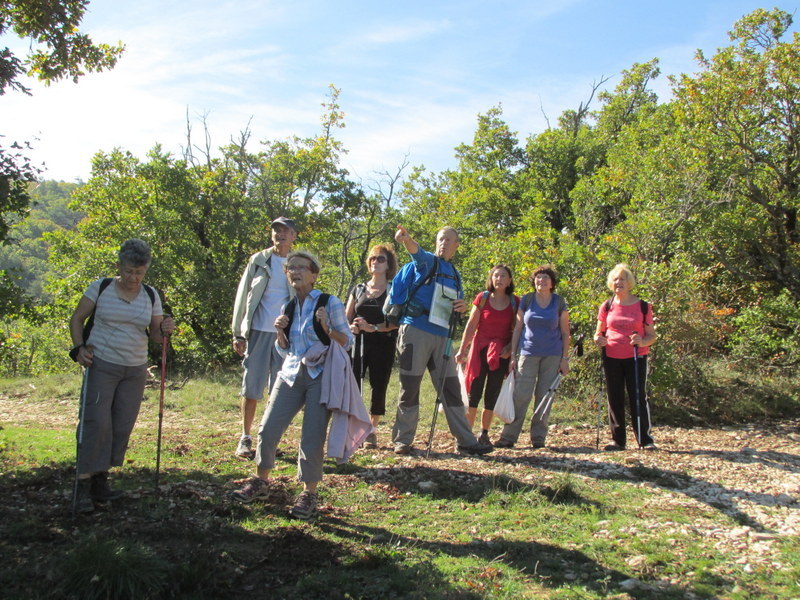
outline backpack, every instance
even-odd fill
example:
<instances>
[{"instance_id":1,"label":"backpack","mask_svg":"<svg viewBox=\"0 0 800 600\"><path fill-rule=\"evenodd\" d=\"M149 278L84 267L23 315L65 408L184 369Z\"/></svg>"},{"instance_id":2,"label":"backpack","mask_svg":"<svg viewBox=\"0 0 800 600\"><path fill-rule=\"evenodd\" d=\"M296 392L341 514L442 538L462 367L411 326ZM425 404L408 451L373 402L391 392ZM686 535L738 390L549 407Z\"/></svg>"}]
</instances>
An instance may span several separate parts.
<instances>
[{"instance_id":1,"label":"backpack","mask_svg":"<svg viewBox=\"0 0 800 600\"><path fill-rule=\"evenodd\" d=\"M94 307L83 328L82 337L83 343L86 344L93 328L96 309L99 299L103 292L110 284L114 278L103 278L100 283L98 292ZM145 284L142 284L151 302L151 309L155 302L155 289ZM72 360L77 362L78 345L70 350L69 355Z\"/></svg>"},{"instance_id":2,"label":"backpack","mask_svg":"<svg viewBox=\"0 0 800 600\"><path fill-rule=\"evenodd\" d=\"M438 272L439 258L435 256L433 266L428 274L416 281L417 275L413 261L407 263L400 269L391 282L391 288L384 307L384 314L388 324L398 326L405 315L416 316L423 314L424 308L420 306L412 306L409 312L409 307L418 290L435 278Z\"/></svg>"},{"instance_id":3,"label":"backpack","mask_svg":"<svg viewBox=\"0 0 800 600\"><path fill-rule=\"evenodd\" d=\"M283 314L287 316L289 321L284 330L288 339L289 334L293 321L295 312L298 302L296 295L285 306ZM331 340L329 336L324 330L316 317L312 317L312 321L315 333L321 342L326 346L330 346ZM331 295L326 293L322 293L318 296L314 310L314 314L321 307L326 306L329 300Z\"/></svg>"}]
</instances>

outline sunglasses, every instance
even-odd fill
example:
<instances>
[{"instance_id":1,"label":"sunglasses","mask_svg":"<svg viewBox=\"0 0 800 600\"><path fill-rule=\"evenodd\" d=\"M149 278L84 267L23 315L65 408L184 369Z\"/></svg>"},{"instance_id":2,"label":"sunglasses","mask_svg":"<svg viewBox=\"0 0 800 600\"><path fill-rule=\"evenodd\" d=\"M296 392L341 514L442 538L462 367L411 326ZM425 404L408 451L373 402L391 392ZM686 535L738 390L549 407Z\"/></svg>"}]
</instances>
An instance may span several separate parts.
<instances>
[{"instance_id":1,"label":"sunglasses","mask_svg":"<svg viewBox=\"0 0 800 600\"><path fill-rule=\"evenodd\" d=\"M376 255L374 256L370 256L369 259L370 262L374 262L383 263L387 260L385 256L383 255Z\"/></svg>"}]
</instances>

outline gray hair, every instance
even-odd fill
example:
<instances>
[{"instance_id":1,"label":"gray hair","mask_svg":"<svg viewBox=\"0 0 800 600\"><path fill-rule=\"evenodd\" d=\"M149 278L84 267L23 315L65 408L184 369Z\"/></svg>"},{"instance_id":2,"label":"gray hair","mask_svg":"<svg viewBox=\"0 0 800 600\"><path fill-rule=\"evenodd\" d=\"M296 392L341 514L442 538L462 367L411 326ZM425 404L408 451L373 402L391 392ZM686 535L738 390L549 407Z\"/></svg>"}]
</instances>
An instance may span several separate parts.
<instances>
[{"instance_id":1,"label":"gray hair","mask_svg":"<svg viewBox=\"0 0 800 600\"><path fill-rule=\"evenodd\" d=\"M288 263L292 258L297 257L306 259L312 263L311 272L315 273L319 273L321 269L321 264L319 260L315 255L310 252L302 250L295 251L288 252L286 263Z\"/></svg>"},{"instance_id":2,"label":"gray hair","mask_svg":"<svg viewBox=\"0 0 800 600\"><path fill-rule=\"evenodd\" d=\"M149 266L152 259L151 250L147 243L140 239L127 239L121 246L118 255L119 263L136 267L145 266Z\"/></svg>"},{"instance_id":3,"label":"gray hair","mask_svg":"<svg viewBox=\"0 0 800 600\"><path fill-rule=\"evenodd\" d=\"M437 240L440 233L449 232L453 233L455 235L456 239L456 240L460 242L460 237L459 233L454 227L450 226L443 226L437 233Z\"/></svg>"}]
</instances>

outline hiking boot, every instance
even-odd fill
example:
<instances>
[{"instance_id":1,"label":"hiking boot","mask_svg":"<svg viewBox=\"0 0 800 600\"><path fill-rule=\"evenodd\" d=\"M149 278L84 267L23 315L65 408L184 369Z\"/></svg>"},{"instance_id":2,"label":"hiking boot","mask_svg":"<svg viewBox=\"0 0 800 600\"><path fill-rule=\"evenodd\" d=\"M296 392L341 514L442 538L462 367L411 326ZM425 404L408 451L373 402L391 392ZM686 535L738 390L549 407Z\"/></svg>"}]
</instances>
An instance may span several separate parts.
<instances>
[{"instance_id":1,"label":"hiking boot","mask_svg":"<svg viewBox=\"0 0 800 600\"><path fill-rule=\"evenodd\" d=\"M85 514L94 511L94 504L92 500L91 489L92 482L90 478L78 479L76 494L73 505L73 512L77 514Z\"/></svg>"},{"instance_id":2,"label":"hiking boot","mask_svg":"<svg viewBox=\"0 0 800 600\"><path fill-rule=\"evenodd\" d=\"M480 436L478 438L478 442L482 444L491 446L492 444L489 437L488 432L482 432Z\"/></svg>"},{"instance_id":3,"label":"hiking boot","mask_svg":"<svg viewBox=\"0 0 800 600\"><path fill-rule=\"evenodd\" d=\"M413 448L411 445L400 443L396 443L394 447L394 454L408 456L413 454Z\"/></svg>"},{"instance_id":4,"label":"hiking boot","mask_svg":"<svg viewBox=\"0 0 800 600\"><path fill-rule=\"evenodd\" d=\"M292 517L302 520L308 520L315 516L317 512L318 497L316 493L308 491L303 491L296 499L294 504L291 508L289 512Z\"/></svg>"},{"instance_id":5,"label":"hiking boot","mask_svg":"<svg viewBox=\"0 0 800 600\"><path fill-rule=\"evenodd\" d=\"M120 490L114 490L110 488L108 481L108 472L99 472L92 475L90 479L90 493L91 497L95 502L104 503L119 499L124 496L124 492Z\"/></svg>"},{"instance_id":6,"label":"hiking boot","mask_svg":"<svg viewBox=\"0 0 800 600\"><path fill-rule=\"evenodd\" d=\"M375 433L370 433L366 438L364 442L364 449L377 449L377 437Z\"/></svg>"},{"instance_id":7,"label":"hiking boot","mask_svg":"<svg viewBox=\"0 0 800 600\"><path fill-rule=\"evenodd\" d=\"M610 452L619 451L623 451L624 447L620 445L615 442L608 444L602 449L605 451Z\"/></svg>"},{"instance_id":8,"label":"hiking boot","mask_svg":"<svg viewBox=\"0 0 800 600\"><path fill-rule=\"evenodd\" d=\"M458 451L463 454L468 455L473 455L478 456L487 454L492 452L494 448L491 444L484 444L478 441L471 445L458 445Z\"/></svg>"},{"instance_id":9,"label":"hiking boot","mask_svg":"<svg viewBox=\"0 0 800 600\"><path fill-rule=\"evenodd\" d=\"M232 492L232 497L237 500L244 503L248 503L260 497L265 497L269 495L269 486L266 481L258 477L250 478L241 489Z\"/></svg>"},{"instance_id":10,"label":"hiking boot","mask_svg":"<svg viewBox=\"0 0 800 600\"><path fill-rule=\"evenodd\" d=\"M235 456L242 459L251 460L255 458L255 452L252 448L252 440L251 436L247 436L243 435L240 439L237 448L235 452Z\"/></svg>"},{"instance_id":11,"label":"hiking boot","mask_svg":"<svg viewBox=\"0 0 800 600\"><path fill-rule=\"evenodd\" d=\"M514 442L511 441L502 437L500 438L494 442L494 447L499 448L510 448L514 447Z\"/></svg>"}]
</instances>

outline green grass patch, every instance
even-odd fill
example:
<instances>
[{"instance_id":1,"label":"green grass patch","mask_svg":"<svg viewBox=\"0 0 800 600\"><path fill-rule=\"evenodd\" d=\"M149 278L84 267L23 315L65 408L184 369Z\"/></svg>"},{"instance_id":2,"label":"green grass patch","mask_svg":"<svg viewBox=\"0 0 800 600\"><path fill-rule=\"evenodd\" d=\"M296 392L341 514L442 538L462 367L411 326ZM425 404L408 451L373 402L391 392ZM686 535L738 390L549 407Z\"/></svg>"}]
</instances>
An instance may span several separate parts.
<instances>
[{"instance_id":1,"label":"green grass patch","mask_svg":"<svg viewBox=\"0 0 800 600\"><path fill-rule=\"evenodd\" d=\"M481 459L459 458L453 451L441 419L432 459L398 457L389 451L390 417L380 424L381 450L357 453L349 465L326 463L319 518L310 524L289 520L286 510L301 487L295 478L300 419L286 432L269 499L242 506L229 493L253 471L253 463L232 457L238 429L238 376L231 375L214 380L190 381L167 391L162 433L160 489L154 489L159 389L148 389L124 467L113 472L113 484L127 491L125 499L74 520L68 511L74 473L77 376L57 383L42 380L34 393L28 381L2 382L1 393L21 417L0 422L0 513L0 585L7 597L164 598L225 598L242 595L295 599L322 598L375 598L466 599L498 598L621 599L800 597L800 542L780 539L774 563L747 566L732 559L729 549L703 532L741 527L735 513L682 494L696 479L677 471L626 459L629 454L592 456L603 468L592 470L584 448L544 454L520 452ZM63 400L49 403L37 391L65 389ZM417 440L426 440L431 415L423 413ZM46 406L49 422L43 427L36 413ZM422 406L433 407L430 388Z\"/></svg>"}]
</instances>

